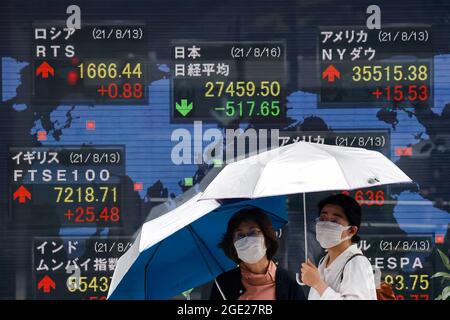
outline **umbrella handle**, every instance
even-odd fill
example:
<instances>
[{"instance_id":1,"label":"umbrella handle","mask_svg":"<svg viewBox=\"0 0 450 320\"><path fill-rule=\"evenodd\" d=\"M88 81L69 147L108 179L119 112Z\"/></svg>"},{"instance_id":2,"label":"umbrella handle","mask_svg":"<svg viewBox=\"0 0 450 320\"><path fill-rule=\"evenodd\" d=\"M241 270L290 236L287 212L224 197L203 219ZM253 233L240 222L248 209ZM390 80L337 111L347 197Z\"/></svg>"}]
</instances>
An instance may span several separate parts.
<instances>
[{"instance_id":1,"label":"umbrella handle","mask_svg":"<svg viewBox=\"0 0 450 320\"><path fill-rule=\"evenodd\" d=\"M296 274L295 278L297 283L301 286L305 286L306 284L300 281L299 274L300 273L296 273Z\"/></svg>"}]
</instances>

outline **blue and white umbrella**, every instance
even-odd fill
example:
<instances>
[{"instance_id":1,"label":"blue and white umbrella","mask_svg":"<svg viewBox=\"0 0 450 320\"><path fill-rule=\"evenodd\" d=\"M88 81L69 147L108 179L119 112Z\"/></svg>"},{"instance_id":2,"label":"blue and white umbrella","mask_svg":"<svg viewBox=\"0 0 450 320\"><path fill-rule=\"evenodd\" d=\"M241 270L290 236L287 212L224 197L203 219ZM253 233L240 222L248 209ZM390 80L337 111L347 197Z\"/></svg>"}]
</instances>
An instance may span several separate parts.
<instances>
[{"instance_id":1,"label":"blue and white umbrella","mask_svg":"<svg viewBox=\"0 0 450 320\"><path fill-rule=\"evenodd\" d=\"M133 245L119 260L116 267L108 295L108 299L167 299L175 296L187 290L204 284L211 281L220 274L236 267L236 263L229 259L218 246L225 232L229 220L238 210L249 207L257 207L261 209L271 218L274 228L278 229L287 223L286 196L264 198L253 200L233 201L227 204L221 204L215 200L198 201L203 193L199 193L192 198L171 211L145 223L140 230Z\"/></svg>"}]
</instances>

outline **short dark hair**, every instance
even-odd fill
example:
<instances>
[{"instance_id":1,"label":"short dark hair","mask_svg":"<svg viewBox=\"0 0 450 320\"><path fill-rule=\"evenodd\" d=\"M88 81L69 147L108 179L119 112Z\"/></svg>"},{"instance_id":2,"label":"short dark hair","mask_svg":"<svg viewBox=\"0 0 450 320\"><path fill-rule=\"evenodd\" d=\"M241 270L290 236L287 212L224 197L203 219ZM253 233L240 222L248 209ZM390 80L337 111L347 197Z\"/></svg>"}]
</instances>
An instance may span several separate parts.
<instances>
[{"instance_id":1,"label":"short dark hair","mask_svg":"<svg viewBox=\"0 0 450 320\"><path fill-rule=\"evenodd\" d=\"M231 259L237 263L241 261L238 257L234 244L233 237L234 233L242 222L247 222L251 221L257 224L263 233L267 250L266 251L266 256L270 261L276 253L279 246L276 234L271 221L267 214L266 214L260 209L256 207L248 207L240 210L234 214L228 223L227 230L218 246L223 249L224 253Z\"/></svg>"},{"instance_id":2,"label":"short dark hair","mask_svg":"<svg viewBox=\"0 0 450 320\"><path fill-rule=\"evenodd\" d=\"M335 194L337 195L332 195L322 200L318 203L319 215L325 205L329 204L336 205L340 206L343 210L346 217L350 225L358 227L358 231L351 239L352 242L357 243L361 240L358 234L361 223L362 211L360 204L352 197L348 196L344 194Z\"/></svg>"}]
</instances>

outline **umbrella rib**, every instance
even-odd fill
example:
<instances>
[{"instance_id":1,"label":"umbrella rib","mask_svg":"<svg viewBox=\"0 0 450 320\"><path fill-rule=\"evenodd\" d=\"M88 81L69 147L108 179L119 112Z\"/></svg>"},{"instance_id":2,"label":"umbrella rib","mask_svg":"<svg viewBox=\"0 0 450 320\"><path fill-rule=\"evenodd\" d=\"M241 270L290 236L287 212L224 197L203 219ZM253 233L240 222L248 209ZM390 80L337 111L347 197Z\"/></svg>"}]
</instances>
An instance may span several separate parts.
<instances>
[{"instance_id":1,"label":"umbrella rib","mask_svg":"<svg viewBox=\"0 0 450 320\"><path fill-rule=\"evenodd\" d=\"M267 152L269 152L274 150L278 150L277 152L284 149L288 150L289 146L290 147L289 143L288 145L282 146L275 149L268 150ZM252 191L252 199L256 198L258 197L253 197L254 193L258 186L259 187L260 180L259 178L255 185ZM264 167L263 166L262 171L264 171L265 170L267 166L270 161L268 161ZM260 154L256 155L259 156L259 155ZM297 143L299 143L298 141Z\"/></svg>"},{"instance_id":2,"label":"umbrella rib","mask_svg":"<svg viewBox=\"0 0 450 320\"><path fill-rule=\"evenodd\" d=\"M145 299L146 301L148 295L147 284L147 269L149 265L153 259L162 243L163 243L165 239L163 239L163 240L159 242L157 247L155 249L152 255L146 264L144 270L144 293Z\"/></svg>"},{"instance_id":3,"label":"umbrella rib","mask_svg":"<svg viewBox=\"0 0 450 320\"><path fill-rule=\"evenodd\" d=\"M198 247L199 247L200 251L201 254L206 263L209 270L212 275L213 273L210 266L201 249L201 247L197 242L197 241L201 241L200 242L209 254L211 257L221 270L223 272L225 272L225 270L217 260L210 250L209 249L204 241L198 234L190 224L188 227L191 232L196 240L195 242Z\"/></svg>"},{"instance_id":4,"label":"umbrella rib","mask_svg":"<svg viewBox=\"0 0 450 320\"><path fill-rule=\"evenodd\" d=\"M255 191L259 185L260 181L261 173L259 177L253 188L251 196L251 199L254 199ZM264 168L262 168L261 174L263 172L266 167L265 165Z\"/></svg>"},{"instance_id":5,"label":"umbrella rib","mask_svg":"<svg viewBox=\"0 0 450 320\"><path fill-rule=\"evenodd\" d=\"M340 171L348 187L347 189L351 189L347 180L344 174L344 171L342 167L339 162L340 161L337 161L334 155L333 155L328 151L324 149L324 150L319 149L321 151L322 151L329 155L338 166L340 169ZM318 149L316 146L311 146L315 149Z\"/></svg>"},{"instance_id":6,"label":"umbrella rib","mask_svg":"<svg viewBox=\"0 0 450 320\"><path fill-rule=\"evenodd\" d=\"M339 167L341 170L341 172L348 187L347 189L350 190L354 188L351 188L344 173L345 172L342 167L338 160L337 160L335 156L333 156L330 152L326 150L321 150L323 151L327 153L327 154L331 156L331 157ZM372 175L376 175L368 168L365 169L369 170ZM314 145L313 147L317 149L316 145L315 147Z\"/></svg>"}]
</instances>

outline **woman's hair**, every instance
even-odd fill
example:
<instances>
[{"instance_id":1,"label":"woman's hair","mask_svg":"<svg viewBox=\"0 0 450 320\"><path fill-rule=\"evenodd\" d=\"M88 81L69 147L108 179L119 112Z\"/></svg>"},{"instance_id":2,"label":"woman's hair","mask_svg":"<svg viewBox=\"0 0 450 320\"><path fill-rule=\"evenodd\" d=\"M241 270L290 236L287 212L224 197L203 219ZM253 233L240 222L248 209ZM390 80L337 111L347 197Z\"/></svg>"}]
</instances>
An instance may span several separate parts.
<instances>
[{"instance_id":1,"label":"woman's hair","mask_svg":"<svg viewBox=\"0 0 450 320\"><path fill-rule=\"evenodd\" d=\"M350 225L358 227L358 231L351 239L352 242L357 243L361 240L358 234L361 222L362 212L361 207L357 201L352 197L348 196L344 194L337 194L328 197L322 200L318 203L319 215L325 205L329 204L336 205L340 206L343 210L346 217Z\"/></svg>"},{"instance_id":2,"label":"woman's hair","mask_svg":"<svg viewBox=\"0 0 450 320\"><path fill-rule=\"evenodd\" d=\"M227 256L237 263L241 261L238 257L234 246L233 235L242 222L253 222L257 224L263 233L267 250L266 251L266 255L269 260L271 260L275 254L279 246L275 231L273 228L270 218L260 209L255 207L242 209L235 213L229 221L226 232L223 237L219 245Z\"/></svg>"}]
</instances>

